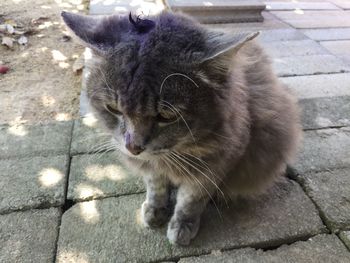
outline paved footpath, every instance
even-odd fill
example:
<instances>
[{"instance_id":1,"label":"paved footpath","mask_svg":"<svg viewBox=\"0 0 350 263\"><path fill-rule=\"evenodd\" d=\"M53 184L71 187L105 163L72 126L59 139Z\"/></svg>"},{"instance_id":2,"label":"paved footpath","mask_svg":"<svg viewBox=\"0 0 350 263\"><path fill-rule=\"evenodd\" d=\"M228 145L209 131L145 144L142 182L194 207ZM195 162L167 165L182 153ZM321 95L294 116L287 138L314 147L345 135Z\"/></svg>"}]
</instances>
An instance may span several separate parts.
<instances>
[{"instance_id":1,"label":"paved footpath","mask_svg":"<svg viewBox=\"0 0 350 263\"><path fill-rule=\"evenodd\" d=\"M260 40L272 57L275 68L280 77L298 97L303 111L304 142L293 176L276 186L270 194L257 201L244 201L224 207L220 213L213 206L209 206L205 213L199 235L189 247L183 248L170 245L165 236L165 229L155 230L144 229L140 224L139 209L144 197L145 190L142 181L119 164L117 153L104 151L103 146L108 140L90 118L66 122L58 122L45 125L23 126L0 125L0 262L80 262L84 263L105 262L320 262L350 262L350 68L349 53L350 31L348 2L339 0L328 0L321 3L306 1L302 4L291 1L267 1L270 11L264 13L265 23L213 25L208 26L229 30L262 30Z\"/></svg>"}]
</instances>

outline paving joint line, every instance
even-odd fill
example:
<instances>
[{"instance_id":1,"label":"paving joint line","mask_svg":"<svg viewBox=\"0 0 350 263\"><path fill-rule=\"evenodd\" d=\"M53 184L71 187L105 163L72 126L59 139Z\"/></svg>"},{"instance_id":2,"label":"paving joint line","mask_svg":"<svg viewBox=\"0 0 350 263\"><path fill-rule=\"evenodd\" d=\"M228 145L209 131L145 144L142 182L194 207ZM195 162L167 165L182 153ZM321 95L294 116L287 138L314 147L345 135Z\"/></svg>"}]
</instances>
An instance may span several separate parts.
<instances>
[{"instance_id":1,"label":"paving joint line","mask_svg":"<svg viewBox=\"0 0 350 263\"><path fill-rule=\"evenodd\" d=\"M350 252L350 247L347 246L347 245L339 235L340 235L340 232L335 234L337 237L349 252Z\"/></svg>"},{"instance_id":2,"label":"paving joint line","mask_svg":"<svg viewBox=\"0 0 350 263\"><path fill-rule=\"evenodd\" d=\"M293 177L289 178L299 184L305 194L311 201L314 205L316 209L318 212L319 217L326 228L327 232L326 233L328 234L333 233L335 232L331 230L331 228L327 222L327 221L326 217L324 213L318 205L308 193L307 194L306 188L299 178L300 174L300 173L296 172L294 179Z\"/></svg>"},{"instance_id":3,"label":"paving joint line","mask_svg":"<svg viewBox=\"0 0 350 263\"><path fill-rule=\"evenodd\" d=\"M249 248L257 250L262 250L263 252L268 251L272 251L277 249L282 246L287 245L291 245L297 242L304 242L316 236L321 234L325 234L329 235L332 233L318 233L316 234L312 234L306 235L302 237L293 239L293 240L285 242L275 246L266 246L268 247L250 245L244 246L236 246L229 248L219 248L218 250L221 252L228 252L241 249L245 249ZM206 252L194 254L186 256L173 257L160 259L155 261L150 261L147 263L160 263L165 261L163 260L170 261L178 262L182 259L184 259L194 257L198 257L202 256L211 255L211 250L210 252Z\"/></svg>"},{"instance_id":4,"label":"paving joint line","mask_svg":"<svg viewBox=\"0 0 350 263\"><path fill-rule=\"evenodd\" d=\"M117 198L127 196L136 195L140 195L146 193L146 191L142 191L140 192L132 193L128 193L112 195L105 196L99 197L93 197L82 200L77 200L67 199L67 201L72 205L69 205L68 209L64 210L63 214L64 213L71 207L77 204L81 203L88 202L96 200L102 200L110 198Z\"/></svg>"},{"instance_id":5,"label":"paving joint line","mask_svg":"<svg viewBox=\"0 0 350 263\"><path fill-rule=\"evenodd\" d=\"M350 125L336 125L332 126L328 126L316 128L307 128L303 129L304 132L311 131L323 130L332 129L339 129L349 127ZM349 95L344 95L346 96L338 96L341 97L345 97Z\"/></svg>"},{"instance_id":6,"label":"paving joint line","mask_svg":"<svg viewBox=\"0 0 350 263\"><path fill-rule=\"evenodd\" d=\"M90 152L85 152L75 153L70 156L72 157L79 156L88 155L92 155L106 153L114 152L116 150L100 150L102 151Z\"/></svg>"},{"instance_id":7,"label":"paving joint line","mask_svg":"<svg viewBox=\"0 0 350 263\"><path fill-rule=\"evenodd\" d=\"M73 134L75 123L75 121L72 121L72 125L70 133L70 140L68 150L68 154L67 158L68 160L67 164L66 177L66 182L64 192L64 202L62 206L60 208L60 215L57 230L57 234L55 242L54 252L53 263L57 262L57 254L58 244L60 233L60 229L62 221L62 217L64 213L64 208L66 204L67 198L68 187L69 181L70 170L72 157L70 156L71 146L73 138Z\"/></svg>"},{"instance_id":8,"label":"paving joint line","mask_svg":"<svg viewBox=\"0 0 350 263\"><path fill-rule=\"evenodd\" d=\"M284 78L289 78L303 76L309 76L318 75L316 76L323 75L337 75L346 74L350 72L350 71L345 71L343 72L336 72L320 73L307 74L299 75L294 75L278 76L279 79Z\"/></svg>"},{"instance_id":9,"label":"paving joint line","mask_svg":"<svg viewBox=\"0 0 350 263\"><path fill-rule=\"evenodd\" d=\"M310 74L286 74L278 76L278 78L297 77L302 76L310 76L327 75L338 74L349 73L350 71L350 70L340 70L342 71L330 72L317 72ZM337 58L339 58L333 55L331 55ZM304 56L299 56L302 57L306 57ZM345 65L345 62L344 63Z\"/></svg>"}]
</instances>

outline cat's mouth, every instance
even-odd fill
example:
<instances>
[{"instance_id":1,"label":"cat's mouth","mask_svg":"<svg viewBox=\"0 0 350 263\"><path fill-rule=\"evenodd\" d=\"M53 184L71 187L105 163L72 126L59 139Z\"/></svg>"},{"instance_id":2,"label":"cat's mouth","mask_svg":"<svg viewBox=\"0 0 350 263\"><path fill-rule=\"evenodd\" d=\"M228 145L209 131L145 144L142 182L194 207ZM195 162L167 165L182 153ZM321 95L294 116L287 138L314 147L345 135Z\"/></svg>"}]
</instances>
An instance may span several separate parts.
<instances>
[{"instance_id":1,"label":"cat's mouth","mask_svg":"<svg viewBox=\"0 0 350 263\"><path fill-rule=\"evenodd\" d=\"M123 154L130 158L141 160L153 160L159 158L164 155L169 153L172 151L169 149L164 149L150 150L146 150L141 153L137 155L135 155L130 152L126 149L120 149Z\"/></svg>"},{"instance_id":2,"label":"cat's mouth","mask_svg":"<svg viewBox=\"0 0 350 263\"><path fill-rule=\"evenodd\" d=\"M159 155L166 154L170 152L170 149L161 149L159 150L155 150L148 152L149 154L154 155Z\"/></svg>"}]
</instances>

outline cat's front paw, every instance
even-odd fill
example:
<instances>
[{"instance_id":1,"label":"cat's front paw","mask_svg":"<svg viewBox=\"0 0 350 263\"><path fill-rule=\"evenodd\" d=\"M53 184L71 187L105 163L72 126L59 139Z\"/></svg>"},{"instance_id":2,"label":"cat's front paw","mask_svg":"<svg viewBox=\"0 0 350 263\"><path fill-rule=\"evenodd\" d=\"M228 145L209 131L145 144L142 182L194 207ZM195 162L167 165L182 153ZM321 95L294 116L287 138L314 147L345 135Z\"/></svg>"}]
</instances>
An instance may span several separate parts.
<instances>
[{"instance_id":1,"label":"cat's front paw","mask_svg":"<svg viewBox=\"0 0 350 263\"><path fill-rule=\"evenodd\" d=\"M153 228L159 227L165 224L168 220L170 216L170 212L168 208L167 207L157 208L150 205L145 201L142 205L141 211L142 217L142 221L144 225L144 226L148 227Z\"/></svg>"},{"instance_id":2,"label":"cat's front paw","mask_svg":"<svg viewBox=\"0 0 350 263\"><path fill-rule=\"evenodd\" d=\"M198 218L192 221L184 221L176 219L172 219L169 223L167 233L167 237L169 241L173 244L175 244L184 246L189 245L190 241L196 236L200 225L200 219Z\"/></svg>"}]
</instances>

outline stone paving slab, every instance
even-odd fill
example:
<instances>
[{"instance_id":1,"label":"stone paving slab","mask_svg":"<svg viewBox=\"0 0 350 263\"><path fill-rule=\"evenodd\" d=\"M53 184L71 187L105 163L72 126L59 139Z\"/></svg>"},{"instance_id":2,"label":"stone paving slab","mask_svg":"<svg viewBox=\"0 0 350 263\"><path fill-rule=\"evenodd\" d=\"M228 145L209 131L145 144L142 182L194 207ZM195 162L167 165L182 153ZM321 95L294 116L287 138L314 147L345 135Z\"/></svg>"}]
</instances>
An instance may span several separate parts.
<instances>
[{"instance_id":1,"label":"stone paving slab","mask_svg":"<svg viewBox=\"0 0 350 263\"><path fill-rule=\"evenodd\" d=\"M350 65L350 55L342 55L338 57L340 58L346 63L349 65Z\"/></svg>"},{"instance_id":2,"label":"stone paving slab","mask_svg":"<svg viewBox=\"0 0 350 263\"><path fill-rule=\"evenodd\" d=\"M208 1L188 0L167 0L166 2L171 10L177 12L182 12L190 15L195 18L202 23L223 23L246 22L262 22L263 20L261 13L265 8L265 6L261 1L251 0L217 0L213 2Z\"/></svg>"},{"instance_id":3,"label":"stone paving slab","mask_svg":"<svg viewBox=\"0 0 350 263\"><path fill-rule=\"evenodd\" d=\"M350 28L332 28L331 30L329 29L309 29L301 30L301 32L310 38L314 40L319 40L317 41L326 40L343 40L350 39Z\"/></svg>"},{"instance_id":4,"label":"stone paving slab","mask_svg":"<svg viewBox=\"0 0 350 263\"><path fill-rule=\"evenodd\" d=\"M327 0L333 3L339 7L346 10L350 9L350 2L347 0Z\"/></svg>"},{"instance_id":5,"label":"stone paving slab","mask_svg":"<svg viewBox=\"0 0 350 263\"><path fill-rule=\"evenodd\" d=\"M326 231L313 204L297 183L290 181L280 185L279 190L259 200L239 203L221 211L221 218L214 206L209 206L203 216L201 228L197 237L188 248L183 248L170 245L165 236L165 229L155 230L144 229L141 225L139 215L139 209L144 199L144 194L108 198L100 200L78 203L63 214L59 238L57 262L74 262L82 257L88 262L147 262L161 260L167 260L183 256L196 255L209 252L214 249L225 249L246 246L265 247L279 245L285 242L292 242L298 239L314 235Z\"/></svg>"},{"instance_id":6,"label":"stone paving slab","mask_svg":"<svg viewBox=\"0 0 350 263\"><path fill-rule=\"evenodd\" d=\"M308 38L298 30L294 29L267 29L269 30L265 30L261 31L261 33L258 38L262 43L266 43L275 41L279 41L298 40L304 40Z\"/></svg>"},{"instance_id":7,"label":"stone paving slab","mask_svg":"<svg viewBox=\"0 0 350 263\"><path fill-rule=\"evenodd\" d=\"M57 122L46 125L31 125L33 126L19 125L15 126L5 125L0 126L0 159L15 158L37 155L50 155L69 154L69 147L71 139L72 122Z\"/></svg>"},{"instance_id":8,"label":"stone paving slab","mask_svg":"<svg viewBox=\"0 0 350 263\"><path fill-rule=\"evenodd\" d=\"M341 239L348 248L350 252L350 231L341 231L339 235Z\"/></svg>"},{"instance_id":9,"label":"stone paving slab","mask_svg":"<svg viewBox=\"0 0 350 263\"><path fill-rule=\"evenodd\" d=\"M54 208L41 210L33 210L22 212L17 212L6 215L0 215L0 262L4 263L17 262L25 263L30 262L41 263L54 262L55 252L55 245L57 237L60 213L58 209Z\"/></svg>"},{"instance_id":10,"label":"stone paving slab","mask_svg":"<svg viewBox=\"0 0 350 263\"><path fill-rule=\"evenodd\" d=\"M303 56L289 57L277 58L273 59L273 65L276 72L279 76L291 76L306 75L332 73L339 73L346 72L350 71L350 66L344 63L343 61L336 57L331 55L311 55L309 56Z\"/></svg>"},{"instance_id":11,"label":"stone paving slab","mask_svg":"<svg viewBox=\"0 0 350 263\"><path fill-rule=\"evenodd\" d=\"M89 7L89 14L94 15L108 15L114 13L123 15L127 15L131 12L138 14L144 13L146 15L151 15L156 14L160 12L165 9L164 3L160 0L141 0L137 1L119 0L91 0Z\"/></svg>"},{"instance_id":12,"label":"stone paving slab","mask_svg":"<svg viewBox=\"0 0 350 263\"><path fill-rule=\"evenodd\" d=\"M350 126L350 96L341 96L337 97L324 98L308 99L304 99L299 101L302 111L302 124L304 129L314 129L334 127Z\"/></svg>"},{"instance_id":13,"label":"stone paving slab","mask_svg":"<svg viewBox=\"0 0 350 263\"><path fill-rule=\"evenodd\" d=\"M272 1L274 2L268 1L263 1L266 5L266 10L340 10L340 8L333 4L332 3L319 1L320 2L309 2L305 1L297 2L278 2Z\"/></svg>"},{"instance_id":14,"label":"stone paving slab","mask_svg":"<svg viewBox=\"0 0 350 263\"><path fill-rule=\"evenodd\" d=\"M264 21L262 22L239 23L212 24L206 26L217 29L230 31L231 30L235 31L239 30L246 31L247 29L253 31L265 30L274 29L292 29L292 27L285 23L268 12L262 12L262 16L264 17Z\"/></svg>"},{"instance_id":15,"label":"stone paving slab","mask_svg":"<svg viewBox=\"0 0 350 263\"><path fill-rule=\"evenodd\" d=\"M206 262L215 263L226 263L257 262L261 263L282 262L314 263L328 263L333 262L346 263L350 261L350 254L340 240L334 235L318 235L306 241L301 241L288 245L284 245L274 250L269 250L265 251L261 250L256 250L252 248L248 248L224 252L215 252L210 255L204 256L181 259L178 263L202 263Z\"/></svg>"},{"instance_id":16,"label":"stone paving slab","mask_svg":"<svg viewBox=\"0 0 350 263\"><path fill-rule=\"evenodd\" d=\"M350 169L338 169L326 171L306 173L299 176L298 179L303 185L307 193L314 201L321 211L323 217L328 227L334 232L340 229L350 229Z\"/></svg>"},{"instance_id":17,"label":"stone paving slab","mask_svg":"<svg viewBox=\"0 0 350 263\"><path fill-rule=\"evenodd\" d=\"M289 24L295 28L301 28L299 29L310 28L315 28L346 27L350 26L350 11L345 11L339 10L341 11L303 11L299 12L289 11L272 11L271 13L279 18L283 21Z\"/></svg>"},{"instance_id":18,"label":"stone paving slab","mask_svg":"<svg viewBox=\"0 0 350 263\"><path fill-rule=\"evenodd\" d=\"M75 119L71 144L70 151L71 156L84 153L93 153L106 150L111 140L111 136L104 133L102 129L98 127L97 120L90 115L90 116L76 120Z\"/></svg>"},{"instance_id":19,"label":"stone paving slab","mask_svg":"<svg viewBox=\"0 0 350 263\"><path fill-rule=\"evenodd\" d=\"M350 80L350 73L346 73L342 74L328 74L309 76L302 76L283 78L279 79L284 83L296 94L299 99L327 98L342 96L350 96L350 90L349 86Z\"/></svg>"},{"instance_id":20,"label":"stone paving slab","mask_svg":"<svg viewBox=\"0 0 350 263\"><path fill-rule=\"evenodd\" d=\"M123 167L118 160L118 155L114 152L107 153L90 155L80 155L72 157L67 198L74 201L89 200L98 198L144 192L145 191L143 182L141 177L133 175L130 170Z\"/></svg>"},{"instance_id":21,"label":"stone paving slab","mask_svg":"<svg viewBox=\"0 0 350 263\"><path fill-rule=\"evenodd\" d=\"M296 40L298 41L292 40L294 41L278 41L274 42L262 43L264 47L268 54L274 58L292 57L297 56L318 55L325 54L329 54L328 50L327 50L314 41L312 40Z\"/></svg>"},{"instance_id":22,"label":"stone paving slab","mask_svg":"<svg viewBox=\"0 0 350 263\"><path fill-rule=\"evenodd\" d=\"M301 150L297 161L295 167L299 174L303 174L309 172L325 171L325 170L341 168L350 166L350 128L348 127L337 129L330 129L312 130L304 132L304 137L303 146Z\"/></svg>"},{"instance_id":23,"label":"stone paving slab","mask_svg":"<svg viewBox=\"0 0 350 263\"><path fill-rule=\"evenodd\" d=\"M319 43L323 46L333 54L338 55L350 55L350 40L339 40L335 41L323 41Z\"/></svg>"},{"instance_id":24,"label":"stone paving slab","mask_svg":"<svg viewBox=\"0 0 350 263\"><path fill-rule=\"evenodd\" d=\"M34 157L17 160L0 160L0 214L7 213L11 211L42 207L55 206L63 205L65 196L66 177L68 166L68 156L57 156L53 157Z\"/></svg>"}]
</instances>

